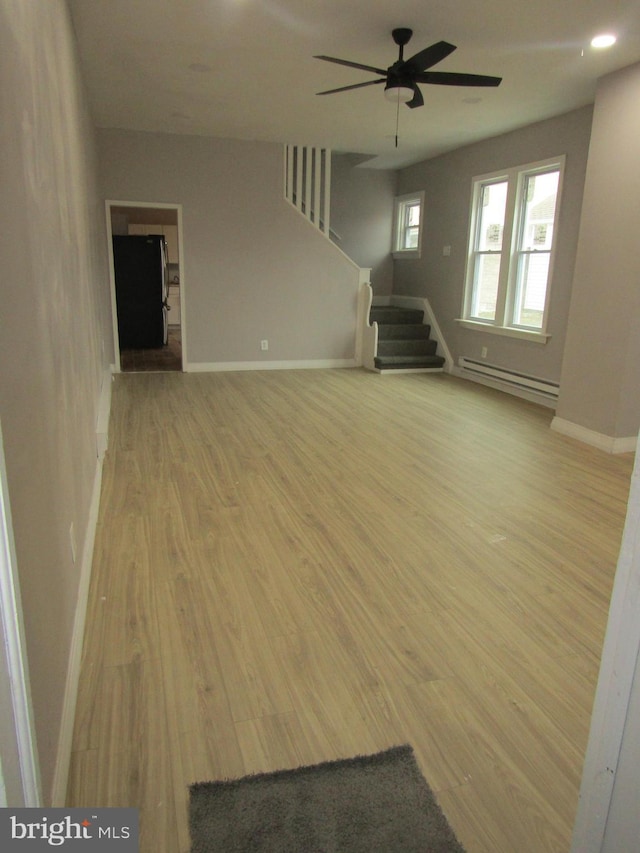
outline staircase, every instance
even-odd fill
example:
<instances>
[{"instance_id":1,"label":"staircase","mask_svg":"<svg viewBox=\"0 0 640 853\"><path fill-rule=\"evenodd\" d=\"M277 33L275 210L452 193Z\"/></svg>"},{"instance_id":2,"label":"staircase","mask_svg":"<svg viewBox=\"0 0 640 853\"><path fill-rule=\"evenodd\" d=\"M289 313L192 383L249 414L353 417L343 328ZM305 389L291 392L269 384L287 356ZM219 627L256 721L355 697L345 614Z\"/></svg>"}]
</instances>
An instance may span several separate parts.
<instances>
[{"instance_id":1,"label":"staircase","mask_svg":"<svg viewBox=\"0 0 640 853\"><path fill-rule=\"evenodd\" d=\"M412 309L393 306L372 306L370 310L370 323L376 322L378 326L378 347L374 360L375 368L381 372L394 371L441 371L445 362L444 358L436 354L437 342L430 338L431 327L423 322L424 312L418 309Z\"/></svg>"}]
</instances>

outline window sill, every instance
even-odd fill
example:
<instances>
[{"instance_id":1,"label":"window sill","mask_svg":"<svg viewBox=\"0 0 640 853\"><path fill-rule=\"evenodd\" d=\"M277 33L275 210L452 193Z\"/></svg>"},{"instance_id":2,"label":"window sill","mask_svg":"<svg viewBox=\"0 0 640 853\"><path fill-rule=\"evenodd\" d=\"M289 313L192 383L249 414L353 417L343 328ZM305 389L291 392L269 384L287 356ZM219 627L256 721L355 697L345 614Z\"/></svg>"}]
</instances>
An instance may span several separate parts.
<instances>
[{"instance_id":1,"label":"window sill","mask_svg":"<svg viewBox=\"0 0 640 853\"><path fill-rule=\"evenodd\" d=\"M421 256L421 252L418 250L400 250L398 251L393 251L392 254L394 260L409 259L419 259Z\"/></svg>"},{"instance_id":2,"label":"window sill","mask_svg":"<svg viewBox=\"0 0 640 853\"><path fill-rule=\"evenodd\" d=\"M454 321L464 328L476 331L483 331L488 333L530 341L542 344L546 344L552 336L547 333L509 327L499 326L472 320L458 318Z\"/></svg>"}]
</instances>

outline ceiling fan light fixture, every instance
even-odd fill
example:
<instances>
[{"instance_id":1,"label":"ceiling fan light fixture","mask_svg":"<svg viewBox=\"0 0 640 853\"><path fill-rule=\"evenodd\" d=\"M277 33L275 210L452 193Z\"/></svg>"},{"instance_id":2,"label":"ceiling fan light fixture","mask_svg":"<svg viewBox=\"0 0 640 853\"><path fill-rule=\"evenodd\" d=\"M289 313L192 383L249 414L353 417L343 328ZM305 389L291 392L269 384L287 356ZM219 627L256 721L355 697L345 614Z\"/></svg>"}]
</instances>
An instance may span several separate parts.
<instances>
[{"instance_id":1,"label":"ceiling fan light fixture","mask_svg":"<svg viewBox=\"0 0 640 853\"><path fill-rule=\"evenodd\" d=\"M391 85L386 87L385 86L384 95L387 100L393 103L407 103L413 99L414 95L414 89L409 87L400 85Z\"/></svg>"}]
</instances>

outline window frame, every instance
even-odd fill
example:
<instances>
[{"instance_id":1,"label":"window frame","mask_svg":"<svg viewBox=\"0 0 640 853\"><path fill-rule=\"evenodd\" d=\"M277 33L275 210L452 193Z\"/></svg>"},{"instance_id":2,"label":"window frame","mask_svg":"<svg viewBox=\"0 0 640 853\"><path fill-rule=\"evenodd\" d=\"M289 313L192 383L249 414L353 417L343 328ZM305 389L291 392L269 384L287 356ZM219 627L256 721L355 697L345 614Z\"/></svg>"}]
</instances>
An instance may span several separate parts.
<instances>
[{"instance_id":1,"label":"window frame","mask_svg":"<svg viewBox=\"0 0 640 853\"><path fill-rule=\"evenodd\" d=\"M471 201L462 315L458 322L465 327L503 335L546 343L550 336L547 332L550 300L553 282L554 263L558 239L558 230L565 162L565 155L473 177L472 183ZM550 250L539 250L549 254L548 271L541 327L536 327L516 322L516 309L519 284L519 260L525 254L537 254L523 248L526 205L525 188L529 177L548 173L558 171L558 179ZM502 245L500 252L501 264L497 287L496 304L494 319L474 317L473 307L477 291L475 285L478 254L499 254L495 251L479 249L479 231L481 224L481 197L484 187L500 183L507 183Z\"/></svg>"},{"instance_id":2,"label":"window frame","mask_svg":"<svg viewBox=\"0 0 640 853\"><path fill-rule=\"evenodd\" d=\"M394 220L392 252L394 259L409 259L421 257L422 238L424 218L424 192L420 191L399 196L394 199ZM419 204L420 216L418 228L418 247L406 248L402 247L402 239L407 227L403 223L408 208Z\"/></svg>"}]
</instances>

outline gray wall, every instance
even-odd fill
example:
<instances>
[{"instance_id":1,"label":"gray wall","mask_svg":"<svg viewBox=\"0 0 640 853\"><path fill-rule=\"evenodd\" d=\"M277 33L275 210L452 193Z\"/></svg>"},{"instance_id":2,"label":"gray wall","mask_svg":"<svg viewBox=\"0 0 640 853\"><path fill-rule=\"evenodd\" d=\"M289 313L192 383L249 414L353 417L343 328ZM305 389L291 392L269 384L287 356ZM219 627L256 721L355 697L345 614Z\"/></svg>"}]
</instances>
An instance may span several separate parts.
<instances>
[{"instance_id":1,"label":"gray wall","mask_svg":"<svg viewBox=\"0 0 640 853\"><path fill-rule=\"evenodd\" d=\"M482 347L488 347L487 362L555 381L560 379L580 218L580 213L591 126L592 107L585 108L472 145L402 170L399 174L398 194L425 190L423 249L420 260L395 260L394 294L428 297L455 361L461 355L479 359ZM566 154L566 165L548 331L552 336L545 345L461 328L454 320L461 316L469 222L472 178L479 175L556 156ZM451 255L446 257L441 253L444 245L451 246Z\"/></svg>"},{"instance_id":2,"label":"gray wall","mask_svg":"<svg viewBox=\"0 0 640 853\"><path fill-rule=\"evenodd\" d=\"M623 437L637 435L640 424L640 396L638 389L640 374L640 257L638 246L640 222L640 159L638 152L640 133L640 63L601 79L597 90L574 281L566 349L562 373L562 391L557 410L558 417L605 435Z\"/></svg>"},{"instance_id":3,"label":"gray wall","mask_svg":"<svg viewBox=\"0 0 640 853\"><path fill-rule=\"evenodd\" d=\"M113 130L98 130L102 192L110 200L183 204L184 256L181 260L181 278L186 300L187 357L190 366L245 362L338 360L354 358L357 285L357 268L328 240L322 237L283 197L283 148L277 144ZM261 352L260 340L269 340L269 351Z\"/></svg>"},{"instance_id":4,"label":"gray wall","mask_svg":"<svg viewBox=\"0 0 640 853\"><path fill-rule=\"evenodd\" d=\"M371 268L371 282L375 295L389 295L393 288L393 259L391 254L392 242L394 200L396 192L397 172L388 170L375 170L359 165L363 159L362 155L334 153L332 157L331 226L340 237L338 244L343 251L360 266Z\"/></svg>"},{"instance_id":5,"label":"gray wall","mask_svg":"<svg viewBox=\"0 0 640 853\"><path fill-rule=\"evenodd\" d=\"M90 502L97 470L96 421L103 364L110 363L110 332L103 208L96 191L95 141L79 75L70 20L64 0L0 0L0 127L2 132L0 254L3 262L0 349L0 408L24 619L37 738L45 800L49 801L55 766L71 641L79 587L80 560L71 561L70 524L75 526L78 556L82 554Z\"/></svg>"}]
</instances>

